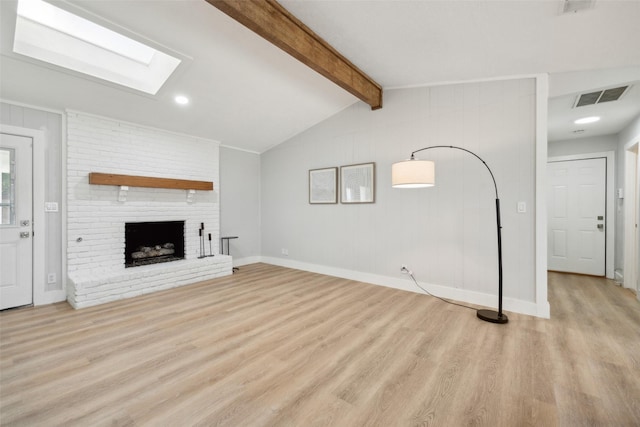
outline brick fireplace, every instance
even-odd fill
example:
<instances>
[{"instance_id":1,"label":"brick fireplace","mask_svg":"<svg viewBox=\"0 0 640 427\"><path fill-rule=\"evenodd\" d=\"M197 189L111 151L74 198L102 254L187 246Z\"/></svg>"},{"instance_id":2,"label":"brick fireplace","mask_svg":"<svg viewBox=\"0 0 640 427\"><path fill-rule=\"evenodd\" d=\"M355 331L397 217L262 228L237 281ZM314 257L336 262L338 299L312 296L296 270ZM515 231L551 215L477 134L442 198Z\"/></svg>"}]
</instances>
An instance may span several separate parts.
<instances>
[{"instance_id":1,"label":"brick fireplace","mask_svg":"<svg viewBox=\"0 0 640 427\"><path fill-rule=\"evenodd\" d=\"M213 257L199 258L200 243L199 230L203 224L215 243L219 241L218 165L219 149L217 142L168 132L82 113L69 111L67 115L67 243L67 271L68 275L67 298L72 307L80 308L231 274L231 257L220 254L216 243ZM89 185L88 175L94 172L214 182L214 191L194 191L165 188L123 187L112 185ZM151 263L133 262L133 252L174 255L176 251L180 254L169 262ZM143 224L143 231L135 232L135 236L147 235L146 241L129 240L131 247L126 247L132 224ZM158 223L173 224L173 230L168 237L156 241ZM152 257L136 254L138 260Z\"/></svg>"}]
</instances>

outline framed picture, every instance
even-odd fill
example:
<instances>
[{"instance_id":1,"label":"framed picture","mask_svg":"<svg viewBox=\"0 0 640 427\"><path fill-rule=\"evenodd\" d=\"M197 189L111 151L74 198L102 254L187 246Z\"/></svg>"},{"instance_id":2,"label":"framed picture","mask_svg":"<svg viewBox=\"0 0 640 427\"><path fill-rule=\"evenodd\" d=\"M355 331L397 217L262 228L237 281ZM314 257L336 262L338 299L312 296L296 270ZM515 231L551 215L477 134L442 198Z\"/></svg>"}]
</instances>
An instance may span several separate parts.
<instances>
[{"instance_id":1,"label":"framed picture","mask_svg":"<svg viewBox=\"0 0 640 427\"><path fill-rule=\"evenodd\" d=\"M366 163L360 164L344 166L340 167L341 175L341 203L375 203L375 163Z\"/></svg>"},{"instance_id":2,"label":"framed picture","mask_svg":"<svg viewBox=\"0 0 640 427\"><path fill-rule=\"evenodd\" d=\"M332 168L328 168L309 170L309 204L337 204L338 182L337 166Z\"/></svg>"}]
</instances>

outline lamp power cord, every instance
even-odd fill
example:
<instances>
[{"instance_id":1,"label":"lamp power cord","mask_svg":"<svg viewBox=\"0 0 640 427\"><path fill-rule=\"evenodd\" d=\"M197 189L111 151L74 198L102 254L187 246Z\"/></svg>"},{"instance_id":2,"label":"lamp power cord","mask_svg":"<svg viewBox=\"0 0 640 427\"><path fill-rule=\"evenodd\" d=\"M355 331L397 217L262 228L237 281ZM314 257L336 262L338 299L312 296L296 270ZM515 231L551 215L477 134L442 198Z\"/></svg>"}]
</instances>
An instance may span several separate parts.
<instances>
[{"instance_id":1,"label":"lamp power cord","mask_svg":"<svg viewBox=\"0 0 640 427\"><path fill-rule=\"evenodd\" d=\"M466 305L454 302L448 300L433 294L428 291L419 284L415 278L411 270L407 269L406 267L402 267L401 272L408 274L411 278L416 286L429 296L436 298L444 302L449 304L454 305L475 311L478 309Z\"/></svg>"}]
</instances>

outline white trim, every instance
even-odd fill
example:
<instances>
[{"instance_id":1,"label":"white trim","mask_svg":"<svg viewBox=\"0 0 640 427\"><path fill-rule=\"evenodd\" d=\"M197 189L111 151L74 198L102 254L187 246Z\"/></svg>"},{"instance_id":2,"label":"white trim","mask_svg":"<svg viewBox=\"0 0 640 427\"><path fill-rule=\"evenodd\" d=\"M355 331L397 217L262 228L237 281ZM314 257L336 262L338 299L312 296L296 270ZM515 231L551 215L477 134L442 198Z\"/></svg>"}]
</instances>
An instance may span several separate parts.
<instances>
[{"instance_id":1,"label":"white trim","mask_svg":"<svg viewBox=\"0 0 640 427\"><path fill-rule=\"evenodd\" d=\"M407 85L384 87L384 90L408 89L443 86L464 84L512 80L527 79L536 79L540 83L540 78L544 76L545 86L548 88L548 74L525 74L523 75L515 75L492 77L477 79L442 81L430 83L423 83ZM548 90L545 93L545 111L546 109L546 103ZM545 138L546 136L546 129L545 131Z\"/></svg>"},{"instance_id":2,"label":"white trim","mask_svg":"<svg viewBox=\"0 0 640 427\"><path fill-rule=\"evenodd\" d=\"M570 155L553 157L548 158L548 162L554 162L606 158L606 245L605 274L608 279L615 279L615 184L615 151L609 151L607 152L587 153Z\"/></svg>"},{"instance_id":3,"label":"white trim","mask_svg":"<svg viewBox=\"0 0 640 427\"><path fill-rule=\"evenodd\" d=\"M547 250L547 223L546 200L546 168L548 152L547 130L548 124L548 74L536 76L536 139L535 148L536 152L535 171L535 264L536 310L534 315L544 318L550 318L550 305L548 301Z\"/></svg>"},{"instance_id":4,"label":"white trim","mask_svg":"<svg viewBox=\"0 0 640 427\"><path fill-rule=\"evenodd\" d=\"M636 264L637 255L636 252L637 248L634 248L636 229L635 225L639 218L634 218L638 213L634 211L640 199L640 191L637 174L640 167L639 163L640 157L640 139L631 140L631 142L625 145L625 166L624 187L625 191L624 208L624 227L623 238L624 252L623 269L624 273L623 280L623 287L631 289L636 289L636 296L640 302L640 290L637 289L637 284L638 280L636 275L640 273ZM635 187L635 193L632 191Z\"/></svg>"},{"instance_id":5,"label":"white trim","mask_svg":"<svg viewBox=\"0 0 640 427\"><path fill-rule=\"evenodd\" d=\"M45 154L44 150L45 144L45 135L43 131L8 125L0 124L0 132L20 136L31 138L33 142L33 231L34 235L33 242L33 305L47 304L66 300L65 290L46 291L45 255L46 227L44 207L45 201Z\"/></svg>"},{"instance_id":6,"label":"white trim","mask_svg":"<svg viewBox=\"0 0 640 427\"><path fill-rule=\"evenodd\" d=\"M68 229L67 190L67 117L66 113L62 112L61 123L61 137L60 141L61 157L60 161L61 163L61 204L60 213L62 216L61 227L60 250L62 255L61 264L61 277L62 291L65 295L66 298L68 282L68 277L67 262L68 256L67 252L68 244L68 237L67 233Z\"/></svg>"},{"instance_id":7,"label":"white trim","mask_svg":"<svg viewBox=\"0 0 640 427\"><path fill-rule=\"evenodd\" d=\"M407 276L397 277L391 277L320 265L275 257L259 257L261 262L269 264L327 275L406 291L424 294L424 292L417 288ZM421 282L416 278L421 286L433 294L443 298L488 307L494 307L497 295L469 291L441 285ZM522 314L548 318L549 316L543 316L544 312L536 303L510 298L503 298L504 310Z\"/></svg>"},{"instance_id":8,"label":"white trim","mask_svg":"<svg viewBox=\"0 0 640 427\"><path fill-rule=\"evenodd\" d=\"M256 151L240 148L224 144L220 144L220 147L223 148L230 149L243 152L249 153L257 155L260 155L261 153Z\"/></svg>"},{"instance_id":9,"label":"white trim","mask_svg":"<svg viewBox=\"0 0 640 427\"><path fill-rule=\"evenodd\" d=\"M18 101L8 100L0 97L0 103L10 104L16 106L29 108L52 113L64 115L64 110L54 109L42 107L37 105L19 102Z\"/></svg>"},{"instance_id":10,"label":"white trim","mask_svg":"<svg viewBox=\"0 0 640 427\"><path fill-rule=\"evenodd\" d=\"M248 256L250 257L237 258L233 258L233 259L232 263L234 267L238 267L251 264L262 262L262 260L260 256Z\"/></svg>"}]
</instances>

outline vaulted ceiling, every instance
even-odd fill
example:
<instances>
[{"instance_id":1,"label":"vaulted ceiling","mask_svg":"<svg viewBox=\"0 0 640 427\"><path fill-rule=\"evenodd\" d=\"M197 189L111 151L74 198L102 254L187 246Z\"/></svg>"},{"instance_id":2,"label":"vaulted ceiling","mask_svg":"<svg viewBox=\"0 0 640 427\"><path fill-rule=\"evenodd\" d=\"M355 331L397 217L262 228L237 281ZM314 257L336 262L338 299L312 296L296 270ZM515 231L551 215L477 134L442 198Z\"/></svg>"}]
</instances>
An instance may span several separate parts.
<instances>
[{"instance_id":1,"label":"vaulted ceiling","mask_svg":"<svg viewBox=\"0 0 640 427\"><path fill-rule=\"evenodd\" d=\"M26 58L12 52L16 0L0 1L1 22L0 61L0 96L5 100L55 109L73 109L216 140L226 145L261 153L351 105L361 101L208 4L205 0L162 1L158 0L70 0L51 3L183 59L183 63L155 97ZM280 3L386 89L549 72L551 85L550 112L557 114L557 140L569 132L570 103L560 97L575 97L579 92L621 83L640 83L640 1L597 0L590 10L561 15L563 1L447 1L359 1L285 0ZM177 93L189 96L191 104L178 107L172 100ZM640 113L633 105L625 107L625 123ZM638 90L625 94L631 102L637 98ZM605 130L615 133L624 123ZM552 108L554 100L564 107Z\"/></svg>"}]
</instances>

